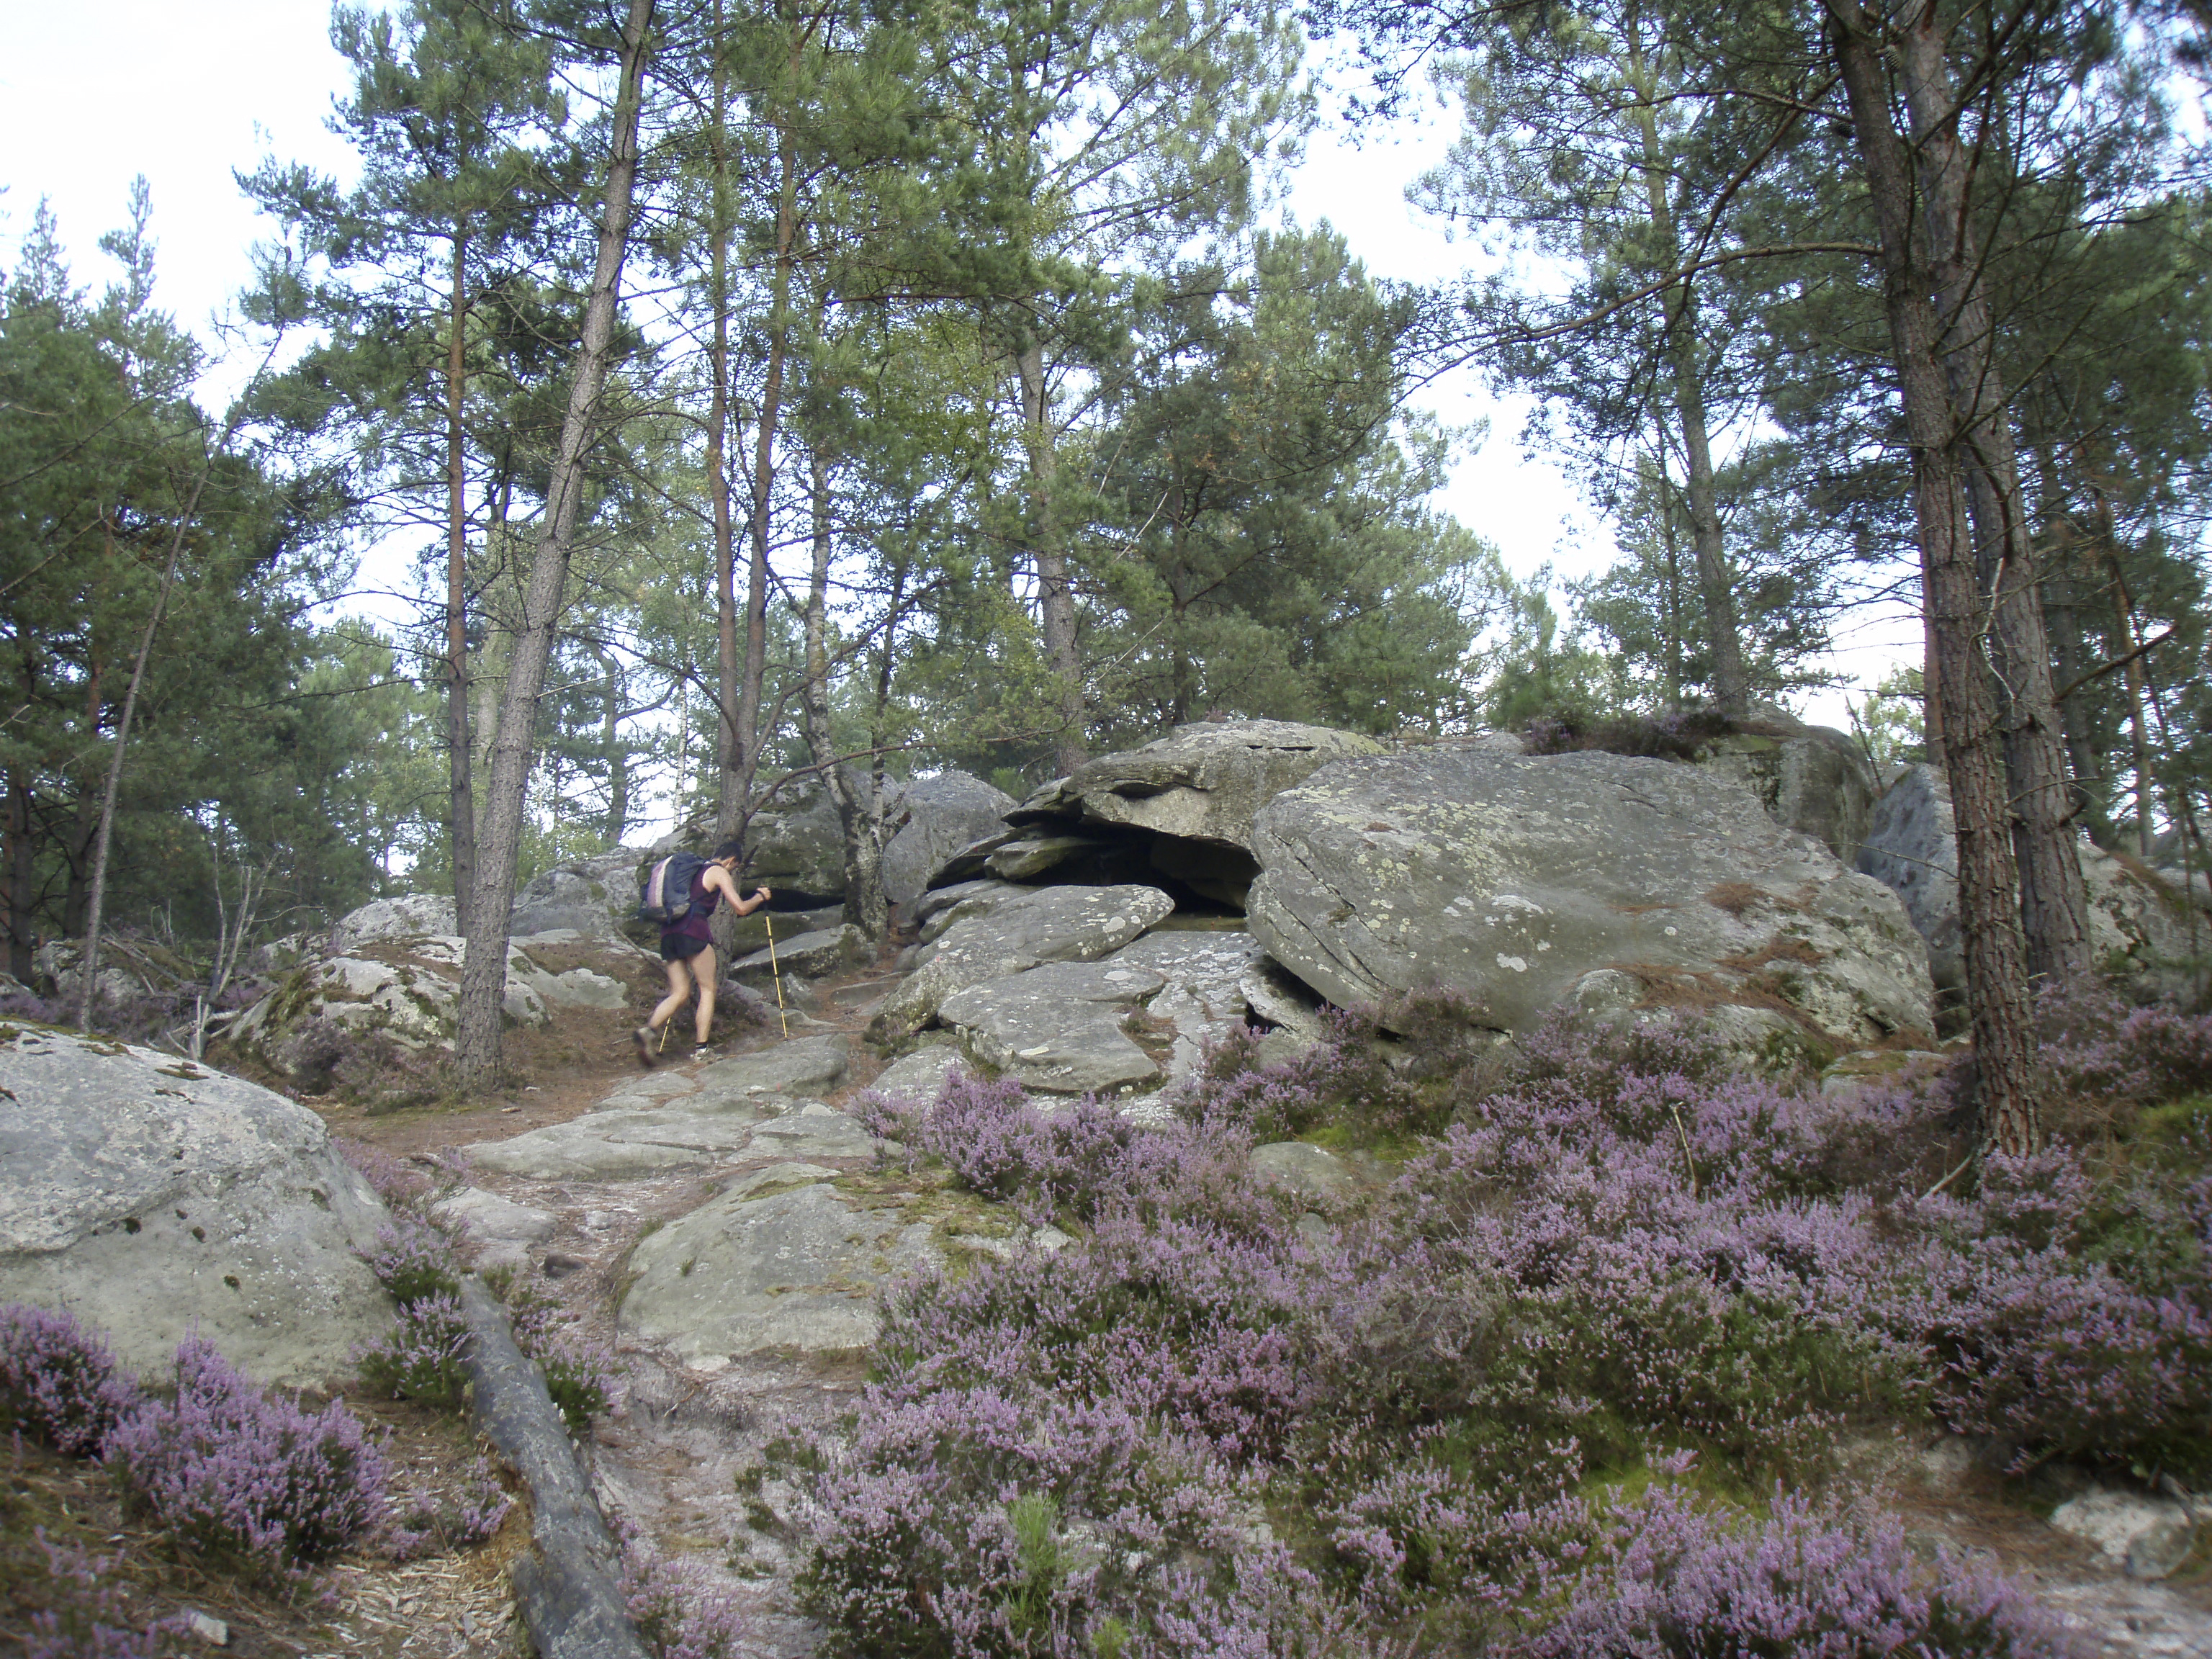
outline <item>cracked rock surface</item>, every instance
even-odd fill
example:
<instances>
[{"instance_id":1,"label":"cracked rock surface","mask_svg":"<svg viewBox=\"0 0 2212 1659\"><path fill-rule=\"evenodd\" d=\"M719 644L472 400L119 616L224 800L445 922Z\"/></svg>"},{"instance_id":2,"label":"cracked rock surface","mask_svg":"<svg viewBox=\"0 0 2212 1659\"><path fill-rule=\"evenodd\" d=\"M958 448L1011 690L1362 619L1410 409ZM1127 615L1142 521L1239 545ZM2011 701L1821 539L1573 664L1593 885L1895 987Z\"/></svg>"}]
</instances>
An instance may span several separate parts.
<instances>
[{"instance_id":1,"label":"cracked rock surface","mask_svg":"<svg viewBox=\"0 0 2212 1659\"><path fill-rule=\"evenodd\" d=\"M1932 993L1923 945L1896 896L1875 880L1845 870L1820 844L1774 824L1748 787L1703 769L1598 752L1521 757L1475 747L1439 747L1399 755L1336 762L1261 808L1253 835L1261 871L1250 892L1250 927L1271 956L1340 1006L1431 987L1466 993L1495 1030L1525 1030L1594 972L1620 974L1646 987L1646 1001L1766 1009L1832 1045L1863 1048L1895 1031L1929 1029Z\"/></svg>"}]
</instances>

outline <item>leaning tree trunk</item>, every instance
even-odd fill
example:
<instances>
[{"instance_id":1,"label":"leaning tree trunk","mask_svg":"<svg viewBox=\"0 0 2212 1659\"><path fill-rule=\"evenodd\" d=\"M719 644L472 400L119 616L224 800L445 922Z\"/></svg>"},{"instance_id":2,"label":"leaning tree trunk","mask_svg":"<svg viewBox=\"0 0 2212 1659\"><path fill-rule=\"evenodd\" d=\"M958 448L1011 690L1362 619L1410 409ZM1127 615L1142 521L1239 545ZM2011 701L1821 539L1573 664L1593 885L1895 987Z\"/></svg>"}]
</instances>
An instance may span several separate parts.
<instances>
[{"instance_id":1,"label":"leaning tree trunk","mask_svg":"<svg viewBox=\"0 0 2212 1659\"><path fill-rule=\"evenodd\" d=\"M1968 1000L1979 1078L1982 1146L2011 1154L2033 1151L2041 1137L2027 969L2021 944L2005 783L1996 745L1996 714L1985 667L1977 653L1982 595L1966 526L1957 445L1958 426L1939 352L1941 334L1929 273L1917 254L1912 224L1914 191L1905 146L1892 121L1879 39L1858 0L1827 0L1832 43L1880 230L1886 304L1914 468L1916 516L1922 555L1923 593L1941 703L1940 721L1956 827L1958 881Z\"/></svg>"},{"instance_id":2,"label":"leaning tree trunk","mask_svg":"<svg viewBox=\"0 0 2212 1659\"><path fill-rule=\"evenodd\" d=\"M743 805L736 721L740 676L734 584L734 539L727 453L730 292L728 256L731 231L726 199L726 156L727 74L721 0L716 0L713 11L714 64L713 118L709 131L711 170L709 289L712 319L708 362L711 381L706 454L716 572L718 666L716 737L716 842L734 835ZM685 781L678 775L679 802Z\"/></svg>"},{"instance_id":3,"label":"leaning tree trunk","mask_svg":"<svg viewBox=\"0 0 2212 1659\"><path fill-rule=\"evenodd\" d=\"M515 638L492 749L477 885L470 909L454 1054L464 1088L478 1091L491 1085L499 1074L507 938L538 702L559 620L599 405L612 343L636 167L639 118L654 0L631 0L625 30L595 270L586 306L580 348L549 491L544 526L524 603L522 625Z\"/></svg>"},{"instance_id":4,"label":"leaning tree trunk","mask_svg":"<svg viewBox=\"0 0 2212 1659\"><path fill-rule=\"evenodd\" d=\"M1958 140L1960 107L1952 88L1934 0L1916 0L1915 9L1898 33L1896 60L1912 126L1930 270L1946 325L1937 342L1956 421L1975 540L1977 578L1989 599L1989 629L2008 778L2029 973L2039 981L2069 980L2089 974L2094 964L2062 719L2056 705L2049 644L2003 384L1991 349L1993 322L1981 271L1983 261L1966 204L1969 160Z\"/></svg>"}]
</instances>

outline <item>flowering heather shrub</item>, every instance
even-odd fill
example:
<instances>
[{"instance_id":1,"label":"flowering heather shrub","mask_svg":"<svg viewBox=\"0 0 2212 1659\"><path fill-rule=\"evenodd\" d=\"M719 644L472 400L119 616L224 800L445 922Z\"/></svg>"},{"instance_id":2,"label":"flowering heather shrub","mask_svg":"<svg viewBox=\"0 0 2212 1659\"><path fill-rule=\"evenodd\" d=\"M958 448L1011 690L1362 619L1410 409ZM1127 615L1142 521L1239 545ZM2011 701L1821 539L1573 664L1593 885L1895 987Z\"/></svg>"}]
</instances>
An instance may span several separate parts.
<instances>
[{"instance_id":1,"label":"flowering heather shrub","mask_svg":"<svg viewBox=\"0 0 2212 1659\"><path fill-rule=\"evenodd\" d=\"M1242 1131L1218 1123L1177 1125L1158 1131L1143 1131L1089 1096L1049 1112L1039 1110L1012 1080L987 1081L957 1073L947 1079L935 1103L918 1112L873 1096L862 1107L872 1130L902 1139L910 1164L926 1157L940 1159L963 1185L987 1197L1009 1200L1033 1220L1057 1214L1085 1222L1112 1210L1146 1217L1203 1212L1227 1227L1275 1228L1284 1220L1280 1204L1249 1182L1246 1165L1251 1141Z\"/></svg>"},{"instance_id":2,"label":"flowering heather shrub","mask_svg":"<svg viewBox=\"0 0 2212 1659\"><path fill-rule=\"evenodd\" d=\"M403 1309L426 1298L438 1297L450 1300L459 1296L459 1282L448 1237L430 1224L404 1216L395 1224L379 1227L373 1249L356 1253Z\"/></svg>"},{"instance_id":3,"label":"flowering heather shrub","mask_svg":"<svg viewBox=\"0 0 2212 1659\"><path fill-rule=\"evenodd\" d=\"M740 1659L747 1624L733 1597L713 1581L699 1563L644 1553L636 1536L625 1538L622 1589L629 1614L648 1652L657 1659Z\"/></svg>"},{"instance_id":4,"label":"flowering heather shrub","mask_svg":"<svg viewBox=\"0 0 2212 1659\"><path fill-rule=\"evenodd\" d=\"M392 1559L403 1561L435 1552L451 1553L477 1547L495 1535L514 1505L489 1462L479 1455L458 1493L418 1489L392 1506L396 1512L386 1531L383 1547Z\"/></svg>"},{"instance_id":5,"label":"flowering heather shrub","mask_svg":"<svg viewBox=\"0 0 2212 1659\"><path fill-rule=\"evenodd\" d=\"M1765 1522L1740 1529L1720 1523L1676 1488L1656 1485L1643 1498L1616 1511L1595 1563L1573 1588L1558 1620L1514 1648L1524 1659L1640 1659L1654 1654L1757 1654L1770 1659L1853 1659L1905 1653L1960 1659L2060 1659L2075 1650L2058 1626L2014 1585L1940 1559L1931 1570L1913 1559L1894 1521L1857 1528L1818 1515L1803 1499L1778 1492Z\"/></svg>"},{"instance_id":6,"label":"flowering heather shrub","mask_svg":"<svg viewBox=\"0 0 2212 1659\"><path fill-rule=\"evenodd\" d=\"M173 1399L146 1400L109 1435L103 1460L119 1480L129 1510L151 1516L185 1547L258 1576L282 1580L303 1564L336 1553L371 1530L384 1516L386 1480L384 1461L353 1416L336 1402L317 1413L270 1397L231 1368L209 1343L191 1337L177 1349Z\"/></svg>"},{"instance_id":7,"label":"flowering heather shrub","mask_svg":"<svg viewBox=\"0 0 2212 1659\"><path fill-rule=\"evenodd\" d=\"M115 1425L137 1404L140 1393L133 1381L120 1373L112 1354L99 1336L80 1326L70 1315L23 1304L0 1307L0 1432L24 1430L68 1455L97 1456Z\"/></svg>"},{"instance_id":8,"label":"flowering heather shrub","mask_svg":"<svg viewBox=\"0 0 2212 1659\"><path fill-rule=\"evenodd\" d=\"M47 1559L48 1594L56 1604L33 1615L24 1659L157 1659L180 1648L170 1639L184 1632L182 1619L157 1620L143 1627L129 1606L126 1593L112 1582L116 1559L93 1556L50 1541L41 1528L35 1530L35 1540Z\"/></svg>"},{"instance_id":9,"label":"flowering heather shrub","mask_svg":"<svg viewBox=\"0 0 2212 1659\"><path fill-rule=\"evenodd\" d=\"M1764 1528L1738 1534L1666 1497L1608 1516L1585 1495L1607 1468L1680 1472L1693 1454L1731 1475L1816 1475L1846 1419L1924 1413L1954 1429L2009 1437L2025 1463L2056 1454L2195 1472L2212 1462L2212 1176L2183 1161L2114 1175L2072 1149L1988 1164L1972 1194L1923 1196L1955 1159L1948 1102L1926 1085L1826 1097L1730 1071L1725 1051L1689 1026L1663 1024L1595 1038L1554 1022L1524 1040L1445 1065L1455 1122L1404 1164L1393 1189L1316 1240L1295 1230L1296 1207L1249 1179L1249 1146L1326 1106L1340 1052L1255 1077L1223 1059L1193 1092L1190 1121L1149 1133L1085 1107L1040 1115L1008 1085L962 1082L897 1126L913 1157L938 1156L974 1188L1072 1221L1087 1235L1054 1255L1024 1252L886 1290L874 1380L848 1444L822 1443L810 1489L808 1604L860 1650L891 1654L1279 1652L1328 1642L1351 1651L1406 1620L1528 1652L1887 1653L1885 1632L1934 1656L2056 1652L2006 1594L1959 1580L1929 1583L1885 1535L1868 1540L1784 1504ZM1269 1572L1292 1584L1299 1626L1255 1597ZM1279 1557L1260 1515L1291 1528L1299 1553ZM2157 1053L2187 1053L2165 1028L2142 1024Z\"/></svg>"},{"instance_id":10,"label":"flowering heather shrub","mask_svg":"<svg viewBox=\"0 0 2212 1659\"><path fill-rule=\"evenodd\" d=\"M441 1407L459 1407L468 1381L465 1360L469 1339L465 1320L454 1297L440 1292L402 1302L393 1326L380 1340L357 1351L354 1357L362 1380L380 1393Z\"/></svg>"},{"instance_id":11,"label":"flowering heather shrub","mask_svg":"<svg viewBox=\"0 0 2212 1659\"><path fill-rule=\"evenodd\" d=\"M359 1170L381 1200L393 1211L413 1213L432 1196L436 1182L401 1159L368 1144L341 1137L332 1138L340 1152Z\"/></svg>"},{"instance_id":12,"label":"flowering heather shrub","mask_svg":"<svg viewBox=\"0 0 2212 1659\"><path fill-rule=\"evenodd\" d=\"M537 1362L544 1374L550 1395L575 1433L583 1433L592 1415L606 1410L620 1395L623 1368L621 1361L605 1345L588 1340L574 1330L568 1314L552 1300L526 1289L509 1293L505 1304L518 1348L525 1356Z\"/></svg>"},{"instance_id":13,"label":"flowering heather shrub","mask_svg":"<svg viewBox=\"0 0 2212 1659\"><path fill-rule=\"evenodd\" d=\"M2170 1001L2137 1006L2129 1004L2106 982L2095 981L2046 988L2038 997L2039 1065L2056 1083L2064 1105L2094 1119L2100 1108L2124 1107L2212 1091L2212 1014L2189 1014Z\"/></svg>"}]
</instances>

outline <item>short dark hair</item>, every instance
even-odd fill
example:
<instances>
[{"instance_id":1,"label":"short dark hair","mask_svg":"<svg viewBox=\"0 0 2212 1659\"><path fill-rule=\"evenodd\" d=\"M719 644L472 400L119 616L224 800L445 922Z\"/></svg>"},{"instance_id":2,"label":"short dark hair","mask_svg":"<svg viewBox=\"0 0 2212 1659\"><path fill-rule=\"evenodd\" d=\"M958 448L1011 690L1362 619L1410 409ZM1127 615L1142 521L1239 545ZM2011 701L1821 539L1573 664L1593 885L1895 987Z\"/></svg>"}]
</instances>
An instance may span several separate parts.
<instances>
[{"instance_id":1,"label":"short dark hair","mask_svg":"<svg viewBox=\"0 0 2212 1659\"><path fill-rule=\"evenodd\" d=\"M744 846L741 838L732 837L722 842L715 847L711 855L712 861L719 861L726 858L736 858L743 864L744 857Z\"/></svg>"}]
</instances>

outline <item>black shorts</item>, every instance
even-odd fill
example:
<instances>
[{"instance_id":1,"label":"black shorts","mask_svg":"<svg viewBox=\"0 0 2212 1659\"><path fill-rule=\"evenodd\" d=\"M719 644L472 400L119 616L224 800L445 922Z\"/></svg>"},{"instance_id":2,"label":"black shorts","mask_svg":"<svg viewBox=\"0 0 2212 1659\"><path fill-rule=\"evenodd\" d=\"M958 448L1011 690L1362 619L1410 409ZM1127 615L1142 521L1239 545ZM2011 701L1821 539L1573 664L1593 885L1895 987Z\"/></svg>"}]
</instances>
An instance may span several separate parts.
<instances>
[{"instance_id":1,"label":"black shorts","mask_svg":"<svg viewBox=\"0 0 2212 1659\"><path fill-rule=\"evenodd\" d=\"M664 962L689 961L701 952L711 947L713 939L694 934L670 930L663 933L660 942L660 956Z\"/></svg>"}]
</instances>

